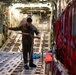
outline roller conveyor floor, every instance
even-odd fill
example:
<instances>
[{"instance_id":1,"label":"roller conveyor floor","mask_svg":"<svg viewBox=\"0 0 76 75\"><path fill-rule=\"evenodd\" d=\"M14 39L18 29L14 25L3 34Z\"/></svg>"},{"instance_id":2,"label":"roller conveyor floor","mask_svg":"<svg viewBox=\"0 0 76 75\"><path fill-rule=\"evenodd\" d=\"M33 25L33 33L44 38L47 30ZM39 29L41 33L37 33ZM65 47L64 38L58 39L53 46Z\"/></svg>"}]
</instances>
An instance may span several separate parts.
<instances>
[{"instance_id":1,"label":"roller conveyor floor","mask_svg":"<svg viewBox=\"0 0 76 75\"><path fill-rule=\"evenodd\" d=\"M0 75L45 75L45 66L44 59L42 62L42 53L41 56L41 57L37 59L34 59L34 63L38 66L35 68L30 68L30 70L25 70L23 66L24 64L23 63L22 54L21 50L22 52L21 47L21 35L20 34L12 33L15 34L11 36L10 39L7 40L7 41L1 49L0 52ZM34 52L37 53L41 53L41 52L43 41L43 32L40 40L35 39L34 42ZM45 47L45 49L48 49L49 47L48 41L46 44L48 44L48 47Z\"/></svg>"},{"instance_id":2,"label":"roller conveyor floor","mask_svg":"<svg viewBox=\"0 0 76 75\"><path fill-rule=\"evenodd\" d=\"M0 60L0 75L31 75L40 74L44 75L44 70L43 65L41 59L42 58L36 59L34 59L34 63L38 66L35 68L30 68L29 70L25 70L23 66L23 64L24 66L23 61L21 57L21 54L17 52L16 53L12 53L2 52L0 54L1 55Z\"/></svg>"}]
</instances>

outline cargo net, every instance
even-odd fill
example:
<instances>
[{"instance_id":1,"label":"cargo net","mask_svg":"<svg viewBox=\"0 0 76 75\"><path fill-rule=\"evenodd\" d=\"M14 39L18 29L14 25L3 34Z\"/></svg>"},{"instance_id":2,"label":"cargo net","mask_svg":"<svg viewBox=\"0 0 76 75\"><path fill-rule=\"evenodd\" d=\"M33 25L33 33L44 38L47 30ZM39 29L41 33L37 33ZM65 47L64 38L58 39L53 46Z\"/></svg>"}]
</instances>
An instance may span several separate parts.
<instances>
[{"instance_id":1,"label":"cargo net","mask_svg":"<svg viewBox=\"0 0 76 75\"><path fill-rule=\"evenodd\" d=\"M76 63L75 65L76 61L76 41L75 43L76 39L76 0L74 0L69 3L64 11L65 12L61 14L63 15L59 16L59 17L56 21L56 46L57 44L56 56L57 60L61 61L60 62L60 64L61 62L64 67L64 69L67 69L67 73L70 75L76 75ZM58 74L61 75L63 74Z\"/></svg>"}]
</instances>

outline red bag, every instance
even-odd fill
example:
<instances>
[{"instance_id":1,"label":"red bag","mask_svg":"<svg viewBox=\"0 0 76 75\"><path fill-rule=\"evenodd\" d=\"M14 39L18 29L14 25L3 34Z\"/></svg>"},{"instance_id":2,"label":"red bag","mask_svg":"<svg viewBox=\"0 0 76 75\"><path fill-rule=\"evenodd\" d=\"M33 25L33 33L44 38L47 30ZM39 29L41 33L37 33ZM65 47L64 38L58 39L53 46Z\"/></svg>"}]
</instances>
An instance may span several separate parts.
<instances>
[{"instance_id":1,"label":"red bag","mask_svg":"<svg viewBox=\"0 0 76 75\"><path fill-rule=\"evenodd\" d=\"M48 63L52 62L52 57L50 53L47 53L45 57L45 62Z\"/></svg>"}]
</instances>

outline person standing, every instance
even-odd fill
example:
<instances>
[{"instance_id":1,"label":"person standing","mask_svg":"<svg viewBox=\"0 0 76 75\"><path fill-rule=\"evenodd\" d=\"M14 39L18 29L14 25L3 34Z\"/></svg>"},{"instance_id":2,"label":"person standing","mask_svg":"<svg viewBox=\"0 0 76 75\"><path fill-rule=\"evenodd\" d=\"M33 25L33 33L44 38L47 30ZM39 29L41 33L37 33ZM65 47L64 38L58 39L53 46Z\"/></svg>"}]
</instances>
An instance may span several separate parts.
<instances>
[{"instance_id":1,"label":"person standing","mask_svg":"<svg viewBox=\"0 0 76 75\"><path fill-rule=\"evenodd\" d=\"M40 39L39 32L37 28L32 24L32 18L30 17L26 18L25 18L21 21L19 26L17 27L11 27L13 28L9 27L8 28L9 30L20 31L22 31L22 47L23 53L24 65L25 69L29 69L29 66L31 67L36 67L36 66L33 62L33 44L34 36L34 32L36 34L35 38L36 38ZM28 52L29 54L29 65L28 65L27 66L28 60Z\"/></svg>"}]
</instances>

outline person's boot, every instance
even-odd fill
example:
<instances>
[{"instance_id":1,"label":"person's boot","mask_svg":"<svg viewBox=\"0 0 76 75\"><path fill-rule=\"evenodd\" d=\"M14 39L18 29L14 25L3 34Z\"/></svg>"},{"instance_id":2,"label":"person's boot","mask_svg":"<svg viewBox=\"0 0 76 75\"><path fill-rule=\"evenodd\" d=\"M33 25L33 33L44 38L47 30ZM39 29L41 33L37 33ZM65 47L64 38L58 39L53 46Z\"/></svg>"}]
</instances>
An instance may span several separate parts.
<instances>
[{"instance_id":1,"label":"person's boot","mask_svg":"<svg viewBox=\"0 0 76 75\"><path fill-rule=\"evenodd\" d=\"M32 63L33 64L29 64L30 67L36 67L36 65Z\"/></svg>"},{"instance_id":2,"label":"person's boot","mask_svg":"<svg viewBox=\"0 0 76 75\"><path fill-rule=\"evenodd\" d=\"M24 68L28 70L29 68L29 66L28 65L24 65Z\"/></svg>"}]
</instances>

